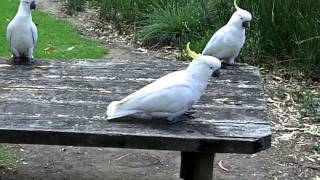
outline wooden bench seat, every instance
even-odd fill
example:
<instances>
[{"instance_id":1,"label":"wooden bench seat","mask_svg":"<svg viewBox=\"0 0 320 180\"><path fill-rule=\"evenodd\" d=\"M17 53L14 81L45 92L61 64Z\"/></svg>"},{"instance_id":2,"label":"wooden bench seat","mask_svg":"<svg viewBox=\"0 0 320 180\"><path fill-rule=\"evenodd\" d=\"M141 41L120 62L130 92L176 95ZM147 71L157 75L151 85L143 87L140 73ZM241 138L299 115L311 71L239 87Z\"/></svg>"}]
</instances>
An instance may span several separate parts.
<instances>
[{"instance_id":1,"label":"wooden bench seat","mask_svg":"<svg viewBox=\"0 0 320 180\"><path fill-rule=\"evenodd\" d=\"M185 68L188 63L161 60L145 61L106 60L96 61L39 61L33 66L10 66L2 59L0 65L0 143L59 145L107 147L182 151L181 177L185 179L198 179L204 180L212 178L213 159L215 153L255 153L271 147L271 127L268 117L262 82L257 68L246 65L231 67L227 70L222 70L220 79L211 81L199 103L190 110L194 118L181 123L170 125L164 120L150 120L128 119L113 121L106 121L105 113L108 105L111 101L120 99L168 73Z\"/></svg>"}]
</instances>

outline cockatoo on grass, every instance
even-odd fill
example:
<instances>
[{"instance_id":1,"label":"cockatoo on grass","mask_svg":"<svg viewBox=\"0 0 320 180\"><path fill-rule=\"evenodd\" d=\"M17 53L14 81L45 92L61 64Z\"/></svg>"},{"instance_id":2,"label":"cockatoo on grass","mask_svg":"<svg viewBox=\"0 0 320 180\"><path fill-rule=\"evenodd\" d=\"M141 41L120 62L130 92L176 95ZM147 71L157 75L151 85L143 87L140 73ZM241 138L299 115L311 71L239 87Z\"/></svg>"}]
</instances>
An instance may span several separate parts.
<instances>
[{"instance_id":1,"label":"cockatoo on grass","mask_svg":"<svg viewBox=\"0 0 320 180\"><path fill-rule=\"evenodd\" d=\"M235 65L235 59L239 54L240 51L244 44L246 36L245 33L246 28L249 27L250 22L252 19L252 15L247 11L242 9L237 6L236 0L234 0L234 5L236 8L236 12L232 16L227 24L218 30L212 37L204 49L201 55L208 55L213 56L221 60L224 60L226 64L231 65Z\"/></svg>"},{"instance_id":2,"label":"cockatoo on grass","mask_svg":"<svg viewBox=\"0 0 320 180\"><path fill-rule=\"evenodd\" d=\"M33 50L36 45L38 37L37 29L35 24L33 23L31 14L32 10L36 8L35 0L20 0L19 10L14 18L9 24L7 28L7 40L11 51L13 55L13 64L31 64L33 61Z\"/></svg>"},{"instance_id":3,"label":"cockatoo on grass","mask_svg":"<svg viewBox=\"0 0 320 180\"><path fill-rule=\"evenodd\" d=\"M142 113L152 117L153 118L166 118L170 123L174 123L183 120L181 117L191 106L197 103L206 88L209 79L213 76L219 76L219 70L221 66L220 60L214 57L198 54L190 50L188 42L187 48L188 54L194 59L185 70L173 72L157 80L119 101L113 101L107 108L107 119L114 119L138 113Z\"/></svg>"}]
</instances>

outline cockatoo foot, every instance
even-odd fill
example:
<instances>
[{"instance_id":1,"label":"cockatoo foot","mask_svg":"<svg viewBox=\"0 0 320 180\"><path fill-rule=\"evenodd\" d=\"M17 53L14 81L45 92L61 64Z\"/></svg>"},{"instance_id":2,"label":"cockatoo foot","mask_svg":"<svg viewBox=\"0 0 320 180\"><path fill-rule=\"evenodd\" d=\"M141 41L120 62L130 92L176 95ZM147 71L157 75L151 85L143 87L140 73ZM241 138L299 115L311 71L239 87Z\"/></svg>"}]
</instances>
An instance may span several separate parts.
<instances>
[{"instance_id":1,"label":"cockatoo foot","mask_svg":"<svg viewBox=\"0 0 320 180\"><path fill-rule=\"evenodd\" d=\"M22 58L18 57L13 57L9 60L10 64L15 65L20 65L22 61Z\"/></svg>"},{"instance_id":2,"label":"cockatoo foot","mask_svg":"<svg viewBox=\"0 0 320 180\"><path fill-rule=\"evenodd\" d=\"M224 69L228 69L228 67L232 66L230 67L234 66L232 67L236 66L240 66L240 64L236 63L230 63L222 62L221 64L221 68Z\"/></svg>"},{"instance_id":3,"label":"cockatoo foot","mask_svg":"<svg viewBox=\"0 0 320 180\"><path fill-rule=\"evenodd\" d=\"M168 118L167 121L170 126L171 125L176 124L180 122L186 121L188 118L186 116L182 115L180 116L178 116L174 118L169 120Z\"/></svg>"},{"instance_id":4,"label":"cockatoo foot","mask_svg":"<svg viewBox=\"0 0 320 180\"><path fill-rule=\"evenodd\" d=\"M185 113L181 116L184 116L190 119L194 119L195 117L194 118L193 114L197 113L193 111L189 111Z\"/></svg>"},{"instance_id":5,"label":"cockatoo foot","mask_svg":"<svg viewBox=\"0 0 320 180\"><path fill-rule=\"evenodd\" d=\"M195 118L191 115L195 113L188 112L184 114L173 118L174 119L167 119L169 125L171 125L181 122L185 121L189 119L193 119Z\"/></svg>"},{"instance_id":6,"label":"cockatoo foot","mask_svg":"<svg viewBox=\"0 0 320 180\"><path fill-rule=\"evenodd\" d=\"M25 61L25 65L30 65L30 66L34 65L36 61L32 58L26 58Z\"/></svg>"},{"instance_id":7,"label":"cockatoo foot","mask_svg":"<svg viewBox=\"0 0 320 180\"><path fill-rule=\"evenodd\" d=\"M25 58L17 57L13 57L10 59L10 63L14 65L34 65L35 63L34 59L32 58Z\"/></svg>"}]
</instances>

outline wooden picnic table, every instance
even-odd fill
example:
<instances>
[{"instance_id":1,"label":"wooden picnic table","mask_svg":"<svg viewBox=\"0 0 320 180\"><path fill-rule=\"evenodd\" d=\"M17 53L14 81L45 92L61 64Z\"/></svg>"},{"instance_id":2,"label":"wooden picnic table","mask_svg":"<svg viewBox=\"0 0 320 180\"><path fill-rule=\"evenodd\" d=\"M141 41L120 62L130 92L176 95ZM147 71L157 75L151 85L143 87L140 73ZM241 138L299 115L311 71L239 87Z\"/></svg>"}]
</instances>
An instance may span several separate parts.
<instances>
[{"instance_id":1,"label":"wooden picnic table","mask_svg":"<svg viewBox=\"0 0 320 180\"><path fill-rule=\"evenodd\" d=\"M129 119L118 121L106 121L106 109L109 103L114 100L119 100L164 75L177 70L184 69L189 63L175 61L157 60L125 61L127 60L71 61L37 61L37 65L29 66L15 66L7 65L5 59L0 59L0 143L59 145L126 148L181 151L181 178L188 179L208 180L212 178L213 172L213 161L215 153L245 153L252 154L266 149L271 146L271 128L267 113L267 109L263 87L258 68L247 65L232 67L221 71L220 79L211 81L199 103L190 110L193 114L193 118L178 124L170 125L164 120L149 120Z\"/></svg>"}]
</instances>

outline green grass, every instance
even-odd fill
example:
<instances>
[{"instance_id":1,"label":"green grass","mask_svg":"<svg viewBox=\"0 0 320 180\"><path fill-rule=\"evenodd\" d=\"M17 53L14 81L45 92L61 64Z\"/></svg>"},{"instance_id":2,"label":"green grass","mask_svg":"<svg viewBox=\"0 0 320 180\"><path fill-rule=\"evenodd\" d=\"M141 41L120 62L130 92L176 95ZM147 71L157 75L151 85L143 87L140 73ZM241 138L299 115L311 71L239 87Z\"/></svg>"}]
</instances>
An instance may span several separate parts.
<instances>
[{"instance_id":1,"label":"green grass","mask_svg":"<svg viewBox=\"0 0 320 180\"><path fill-rule=\"evenodd\" d=\"M76 27L70 23L66 21L54 18L43 12L35 11L33 14L33 20L37 26L39 35L38 43L33 56L37 59L41 58L48 59L96 59L104 57L107 53L107 49L103 47L96 42L80 35ZM0 43L1 47L0 52L0 56L9 57L11 54L7 45L6 36L6 28L9 22L15 15L19 4L19 0L0 0Z\"/></svg>"},{"instance_id":2,"label":"green grass","mask_svg":"<svg viewBox=\"0 0 320 180\"><path fill-rule=\"evenodd\" d=\"M0 147L0 166L6 166L4 167L13 166L17 165L18 159L18 158L15 152L12 150L2 146L1 144Z\"/></svg>"}]
</instances>

